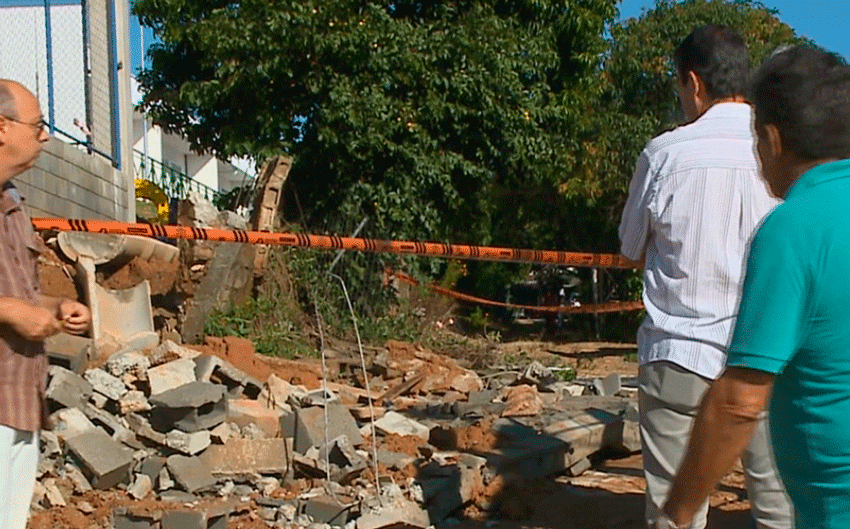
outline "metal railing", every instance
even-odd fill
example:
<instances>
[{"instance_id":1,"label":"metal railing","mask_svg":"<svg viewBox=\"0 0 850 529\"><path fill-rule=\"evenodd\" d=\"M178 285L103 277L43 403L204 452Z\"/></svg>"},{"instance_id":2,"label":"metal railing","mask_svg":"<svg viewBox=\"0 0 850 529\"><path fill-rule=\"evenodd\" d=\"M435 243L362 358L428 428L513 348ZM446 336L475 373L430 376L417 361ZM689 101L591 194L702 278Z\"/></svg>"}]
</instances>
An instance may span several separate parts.
<instances>
[{"instance_id":1,"label":"metal railing","mask_svg":"<svg viewBox=\"0 0 850 529\"><path fill-rule=\"evenodd\" d=\"M218 191L207 185L194 179L182 172L166 165L160 161L152 158L137 150L134 150L134 171L135 179L146 179L159 186L170 199L185 199L190 191L194 191L203 196L206 200L213 201L220 195Z\"/></svg>"}]
</instances>

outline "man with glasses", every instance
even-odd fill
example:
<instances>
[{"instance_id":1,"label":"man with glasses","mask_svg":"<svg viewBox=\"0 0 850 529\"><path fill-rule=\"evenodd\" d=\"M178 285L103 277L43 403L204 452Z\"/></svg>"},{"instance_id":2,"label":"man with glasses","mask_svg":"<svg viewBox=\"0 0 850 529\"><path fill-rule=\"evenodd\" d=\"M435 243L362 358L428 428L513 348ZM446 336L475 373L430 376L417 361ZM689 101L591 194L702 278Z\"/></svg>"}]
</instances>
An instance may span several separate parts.
<instances>
[{"instance_id":1,"label":"man with glasses","mask_svg":"<svg viewBox=\"0 0 850 529\"><path fill-rule=\"evenodd\" d=\"M35 266L40 247L29 217L12 179L33 166L49 137L45 129L38 101L32 93L19 83L0 79L0 211L0 529L25 529L36 476L39 452L39 431L45 425L46 410L44 399L47 363L43 343L44 339L61 331L79 335L86 332L90 324L90 312L86 306L74 300L48 297L40 294Z\"/></svg>"}]
</instances>

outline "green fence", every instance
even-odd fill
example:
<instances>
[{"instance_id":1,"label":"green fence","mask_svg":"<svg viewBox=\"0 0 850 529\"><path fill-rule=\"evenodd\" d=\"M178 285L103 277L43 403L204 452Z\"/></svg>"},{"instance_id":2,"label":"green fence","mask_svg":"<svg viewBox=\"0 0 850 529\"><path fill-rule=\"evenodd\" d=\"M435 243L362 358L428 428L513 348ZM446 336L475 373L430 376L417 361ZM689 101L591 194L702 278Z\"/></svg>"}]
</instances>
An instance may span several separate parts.
<instances>
[{"instance_id":1,"label":"green fence","mask_svg":"<svg viewBox=\"0 0 850 529\"><path fill-rule=\"evenodd\" d=\"M171 167L165 165L160 161L149 157L145 158L144 153L134 150L134 170L136 179L146 179L152 182L162 189L165 194L171 199L185 199L190 191L195 191L210 201L216 201L221 193L212 188Z\"/></svg>"}]
</instances>

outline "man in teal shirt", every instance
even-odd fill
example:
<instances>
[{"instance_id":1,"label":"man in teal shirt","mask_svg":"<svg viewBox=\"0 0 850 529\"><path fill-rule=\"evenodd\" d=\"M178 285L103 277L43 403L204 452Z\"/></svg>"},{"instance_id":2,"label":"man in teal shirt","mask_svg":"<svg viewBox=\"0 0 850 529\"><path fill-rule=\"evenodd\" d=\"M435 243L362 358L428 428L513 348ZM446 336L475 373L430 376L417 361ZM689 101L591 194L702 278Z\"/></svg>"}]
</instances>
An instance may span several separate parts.
<instances>
[{"instance_id":1,"label":"man in teal shirt","mask_svg":"<svg viewBox=\"0 0 850 529\"><path fill-rule=\"evenodd\" d=\"M839 56L799 45L771 56L755 76L751 89L762 174L774 194L786 200L767 217L752 241L740 308L724 372L704 397L685 458L656 527L687 528L697 508L741 453L769 401L771 433L778 469L796 510L797 529L850 528L850 69Z\"/></svg>"}]
</instances>

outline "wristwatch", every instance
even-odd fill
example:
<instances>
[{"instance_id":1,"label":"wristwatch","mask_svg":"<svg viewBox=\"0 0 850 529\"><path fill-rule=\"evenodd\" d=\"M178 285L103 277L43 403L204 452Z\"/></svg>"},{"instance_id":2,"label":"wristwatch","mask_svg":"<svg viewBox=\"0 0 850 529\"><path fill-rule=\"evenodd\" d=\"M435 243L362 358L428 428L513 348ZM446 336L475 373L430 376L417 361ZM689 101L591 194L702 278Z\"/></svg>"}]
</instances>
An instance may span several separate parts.
<instances>
[{"instance_id":1,"label":"wristwatch","mask_svg":"<svg viewBox=\"0 0 850 529\"><path fill-rule=\"evenodd\" d=\"M655 529L691 529L692 525L692 522L684 525L678 525L673 522L665 512L660 511L655 523Z\"/></svg>"}]
</instances>

